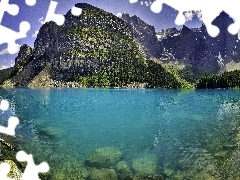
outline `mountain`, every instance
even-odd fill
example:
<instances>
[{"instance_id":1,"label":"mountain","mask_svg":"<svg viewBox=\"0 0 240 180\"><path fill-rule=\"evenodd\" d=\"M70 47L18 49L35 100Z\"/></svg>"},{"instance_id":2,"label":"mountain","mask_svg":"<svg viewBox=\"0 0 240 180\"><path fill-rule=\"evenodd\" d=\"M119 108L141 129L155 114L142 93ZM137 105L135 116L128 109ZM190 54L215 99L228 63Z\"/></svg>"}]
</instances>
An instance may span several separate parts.
<instances>
[{"instance_id":1,"label":"mountain","mask_svg":"<svg viewBox=\"0 0 240 180\"><path fill-rule=\"evenodd\" d=\"M129 26L133 34L134 39L143 54L146 58L160 58L160 52L163 50L160 43L158 41L155 29L154 27L146 23L136 16L135 15L131 17L127 14L122 14L122 18Z\"/></svg>"},{"instance_id":2,"label":"mountain","mask_svg":"<svg viewBox=\"0 0 240 180\"><path fill-rule=\"evenodd\" d=\"M70 10L65 16L65 22L63 26L58 26L53 22L46 23L41 28L34 44L34 48L24 45L22 46L18 55L15 60L15 67L0 72L0 83L5 86L54 87L62 86L67 87L80 86L89 87L189 87L188 82L195 83L202 75L218 74L227 71L231 71L236 69L240 69L240 43L237 35L233 36L228 33L227 28L233 21L226 13L222 12L212 23L219 27L221 31L219 35L215 38L209 36L204 24L198 28L189 28L183 24L182 29L168 28L156 33L155 28L142 20L138 17L125 14L120 18L101 9L85 3L79 3L75 5L84 11L79 17L73 16Z\"/></svg>"},{"instance_id":3,"label":"mountain","mask_svg":"<svg viewBox=\"0 0 240 180\"><path fill-rule=\"evenodd\" d=\"M164 63L175 62L182 65L189 65L188 68L190 67L195 80L205 74L215 74L236 69L237 68L233 66L238 64L240 59L240 43L237 35L233 35L229 34L227 30L228 26L234 22L224 11L213 21L213 25L215 25L220 28L220 33L215 39L208 35L205 25L203 23L202 27L190 29L184 25L182 29L178 30L175 28L164 29L157 34L158 40L162 45L164 50L161 53L159 60Z\"/></svg>"},{"instance_id":4,"label":"mountain","mask_svg":"<svg viewBox=\"0 0 240 180\"><path fill-rule=\"evenodd\" d=\"M26 45L22 46L18 55L15 60L15 66L0 78L4 86L13 86L46 87L59 86L70 87L74 86L97 87L158 87L175 88L181 86L179 81L169 72L164 69L158 62L147 59L149 57L160 57L161 48L159 44L155 47L153 43L160 44L156 37L155 29L135 16L123 15L123 18L119 18L112 14L91 5L84 3L79 3L74 6L83 9L82 14L78 17L72 15L70 10L65 16L65 22L63 26L58 26L53 22L45 23L40 29L33 48ZM141 34L136 30L140 28Z\"/></svg>"}]
</instances>

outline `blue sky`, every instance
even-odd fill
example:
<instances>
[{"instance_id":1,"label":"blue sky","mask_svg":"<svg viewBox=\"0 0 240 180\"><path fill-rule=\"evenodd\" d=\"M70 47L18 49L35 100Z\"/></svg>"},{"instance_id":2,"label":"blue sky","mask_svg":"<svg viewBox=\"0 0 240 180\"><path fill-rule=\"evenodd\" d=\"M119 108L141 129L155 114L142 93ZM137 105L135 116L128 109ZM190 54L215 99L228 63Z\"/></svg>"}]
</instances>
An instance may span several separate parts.
<instances>
[{"instance_id":1,"label":"blue sky","mask_svg":"<svg viewBox=\"0 0 240 180\"><path fill-rule=\"evenodd\" d=\"M58 2L58 5L55 12L57 13L64 14L69 10L77 3L87 3L100 8L108 12L110 12L116 15L118 13L127 13L131 15L131 16L136 15L149 24L153 25L157 32L164 28L170 27L174 27L181 28L181 26L176 26L174 22L176 16L178 12L168 6L164 5L162 12L158 14L153 13L150 9L149 2L151 0L145 1L138 0L139 2L131 4L130 5L129 0L54 0ZM41 21L44 21L47 13L50 2L50 0L38 0L35 6L30 7L25 4L25 0L8 0L12 4L17 4L20 8L19 14L16 16L12 16L7 13L4 14L1 24L16 31L19 31L19 25L21 21L27 21L31 24L31 28L27 35L27 38L22 39L16 41L20 45L27 44L32 47L33 47L36 36L35 37L36 33L42 25ZM11 55L7 53L7 45L3 43L0 47L0 69L14 65L14 60L17 54ZM192 21L187 22L186 26L192 27L196 27L201 25L201 23L195 15Z\"/></svg>"}]
</instances>

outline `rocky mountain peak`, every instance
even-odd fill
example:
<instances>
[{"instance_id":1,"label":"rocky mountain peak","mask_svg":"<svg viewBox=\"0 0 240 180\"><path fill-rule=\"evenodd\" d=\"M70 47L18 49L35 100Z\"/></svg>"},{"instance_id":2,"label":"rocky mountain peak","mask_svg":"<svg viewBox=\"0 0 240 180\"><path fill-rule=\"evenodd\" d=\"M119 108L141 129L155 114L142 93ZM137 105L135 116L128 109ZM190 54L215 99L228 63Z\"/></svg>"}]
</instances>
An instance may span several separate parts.
<instances>
[{"instance_id":1,"label":"rocky mountain peak","mask_svg":"<svg viewBox=\"0 0 240 180\"><path fill-rule=\"evenodd\" d=\"M14 67L16 68L20 68L19 67L24 65L29 58L31 57L33 50L31 47L26 44L25 44L21 46L20 49L20 50L17 57L15 59L15 63Z\"/></svg>"},{"instance_id":2,"label":"rocky mountain peak","mask_svg":"<svg viewBox=\"0 0 240 180\"><path fill-rule=\"evenodd\" d=\"M74 7L77 7L83 9L91 9L100 10L100 9L87 3L78 3L74 5L76 6Z\"/></svg>"},{"instance_id":3,"label":"rocky mountain peak","mask_svg":"<svg viewBox=\"0 0 240 180\"><path fill-rule=\"evenodd\" d=\"M173 28L166 28L161 30L160 32L156 33L157 39L160 41L163 39L167 38L168 36L171 37L180 35L180 31L178 31L175 27Z\"/></svg>"},{"instance_id":4,"label":"rocky mountain peak","mask_svg":"<svg viewBox=\"0 0 240 180\"><path fill-rule=\"evenodd\" d=\"M185 36L187 35L188 36L191 34L193 34L193 31L189 28L186 26L184 24L181 30L180 35Z\"/></svg>"},{"instance_id":5,"label":"rocky mountain peak","mask_svg":"<svg viewBox=\"0 0 240 180\"><path fill-rule=\"evenodd\" d=\"M140 49L147 58L151 57L158 58L160 57L160 53L162 50L160 43L158 41L155 30L154 26L152 26L148 24L135 15L131 17L129 14L123 14L122 17L122 19L126 22L133 33L133 36L135 40L139 46Z\"/></svg>"}]
</instances>

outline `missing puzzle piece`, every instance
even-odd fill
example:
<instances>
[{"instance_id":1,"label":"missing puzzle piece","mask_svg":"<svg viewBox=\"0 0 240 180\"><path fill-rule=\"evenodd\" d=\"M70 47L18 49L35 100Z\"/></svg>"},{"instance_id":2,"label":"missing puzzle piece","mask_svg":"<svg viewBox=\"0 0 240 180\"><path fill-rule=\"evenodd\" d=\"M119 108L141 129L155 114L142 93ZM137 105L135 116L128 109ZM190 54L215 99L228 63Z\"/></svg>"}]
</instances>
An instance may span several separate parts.
<instances>
[{"instance_id":1,"label":"missing puzzle piece","mask_svg":"<svg viewBox=\"0 0 240 180\"><path fill-rule=\"evenodd\" d=\"M217 4L213 9L210 3L209 5L209 1L205 0L155 0L151 5L151 10L155 13L160 13L162 10L162 5L165 4L173 8L179 12L176 18L175 22L177 25L181 25L185 24L186 20L184 14L183 16L183 12L195 10L201 10L202 14L202 20L205 25L210 36L215 37L219 34L220 31L218 27L213 25L212 23L217 16L219 16L222 11L224 11L230 16L234 19L234 23L229 26L228 30L232 35L236 35L239 31L240 27L240 13L239 9L240 5L240 1L238 0L230 0L227 2L224 0L218 0ZM130 3L134 3L138 2L138 0L129 0Z\"/></svg>"},{"instance_id":2,"label":"missing puzzle piece","mask_svg":"<svg viewBox=\"0 0 240 180\"><path fill-rule=\"evenodd\" d=\"M27 165L24 171L22 178L22 180L39 180L38 172L39 173L45 173L49 171L49 165L45 162L40 163L42 164L36 165L35 166L35 162L34 164L33 158L31 154L28 154L23 151L19 151L16 156L17 160L20 162L27 162Z\"/></svg>"},{"instance_id":3,"label":"missing puzzle piece","mask_svg":"<svg viewBox=\"0 0 240 180\"><path fill-rule=\"evenodd\" d=\"M17 117L11 116L8 120L8 127L6 127L0 126L0 133L3 133L8 135L15 136L15 129L16 127L19 123L19 119ZM8 110L10 105L8 101L6 100L2 100L0 104L0 110L5 111L7 111Z\"/></svg>"},{"instance_id":4,"label":"missing puzzle piece","mask_svg":"<svg viewBox=\"0 0 240 180\"><path fill-rule=\"evenodd\" d=\"M13 116L9 118L8 121L8 127L6 127L0 126L0 133L3 133L8 135L15 136L15 129L16 127L19 123L19 119L17 117L13 117Z\"/></svg>"},{"instance_id":5,"label":"missing puzzle piece","mask_svg":"<svg viewBox=\"0 0 240 180\"><path fill-rule=\"evenodd\" d=\"M53 21L58 25L63 25L65 20L65 17L61 14L56 14L55 11L57 7L58 3L59 2L53 1L51 1L49 7L46 17L45 22ZM82 9L77 7L73 7L71 10L71 12L74 16L78 16L81 15L82 11Z\"/></svg>"},{"instance_id":6,"label":"missing puzzle piece","mask_svg":"<svg viewBox=\"0 0 240 180\"><path fill-rule=\"evenodd\" d=\"M1 100L0 106L0 110L4 111L8 110L10 105L8 101L6 100Z\"/></svg>"},{"instance_id":7,"label":"missing puzzle piece","mask_svg":"<svg viewBox=\"0 0 240 180\"><path fill-rule=\"evenodd\" d=\"M30 25L28 22L24 21L21 22L19 26L19 32L16 32L11 29L1 25L2 19L4 15L5 12L9 13L10 15L15 16L19 13L19 9L18 5L14 4L9 4L9 0L1 0L0 3L0 44L7 43L8 45L8 51L10 54L14 54L18 52L19 48L18 44L15 41L19 39L25 38L27 37L27 33L30 29ZM29 6L33 6L36 4L36 0L25 0L25 3Z\"/></svg>"},{"instance_id":8,"label":"missing puzzle piece","mask_svg":"<svg viewBox=\"0 0 240 180\"><path fill-rule=\"evenodd\" d=\"M0 180L14 180L11 178L7 177L8 173L9 173L11 168L9 164L7 163L1 163L0 166Z\"/></svg>"},{"instance_id":9,"label":"missing puzzle piece","mask_svg":"<svg viewBox=\"0 0 240 180\"><path fill-rule=\"evenodd\" d=\"M18 52L19 48L19 46L15 41L19 39L25 38L27 37L27 33L30 29L30 24L28 22L24 21L20 23L19 28L20 31L18 32L13 31L13 30L1 25L0 26L0 44L7 43L8 45L8 51L10 54L14 54Z\"/></svg>"},{"instance_id":10,"label":"missing puzzle piece","mask_svg":"<svg viewBox=\"0 0 240 180\"><path fill-rule=\"evenodd\" d=\"M7 12L11 15L14 16L18 14L19 12L19 7L15 4L9 4L9 0L1 0L0 3L0 24L1 24L4 13Z\"/></svg>"}]
</instances>

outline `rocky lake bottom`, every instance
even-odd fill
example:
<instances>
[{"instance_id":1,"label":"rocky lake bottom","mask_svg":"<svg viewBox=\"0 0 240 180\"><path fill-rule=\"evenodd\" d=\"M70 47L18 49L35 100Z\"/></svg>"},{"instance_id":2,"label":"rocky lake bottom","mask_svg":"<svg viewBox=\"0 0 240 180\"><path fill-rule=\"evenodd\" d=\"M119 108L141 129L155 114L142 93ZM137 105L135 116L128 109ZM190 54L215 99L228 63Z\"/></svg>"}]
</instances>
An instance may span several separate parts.
<instances>
[{"instance_id":1,"label":"rocky lake bottom","mask_svg":"<svg viewBox=\"0 0 240 180\"><path fill-rule=\"evenodd\" d=\"M15 114L20 120L20 124L16 130L16 137L4 137L15 146L17 150L23 150L33 155L36 164L47 161L51 169L42 179L102 180L127 179L156 179L228 179L232 180L240 178L240 91L236 89L196 90L152 89L86 89L82 88L70 89L43 89L14 88L10 89L0 89L0 97L10 101L12 110L5 112L1 112L0 121L3 125L10 114ZM14 152L6 153L5 148L0 146L4 158L9 159L13 157Z\"/></svg>"}]
</instances>

